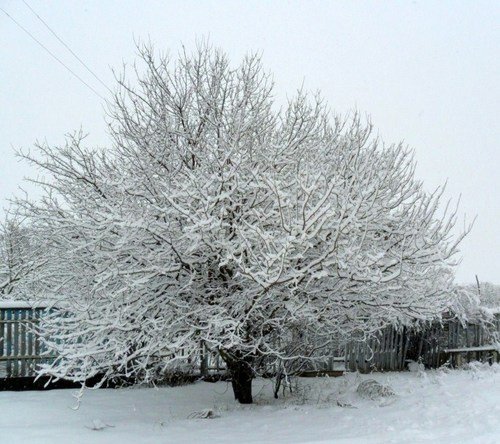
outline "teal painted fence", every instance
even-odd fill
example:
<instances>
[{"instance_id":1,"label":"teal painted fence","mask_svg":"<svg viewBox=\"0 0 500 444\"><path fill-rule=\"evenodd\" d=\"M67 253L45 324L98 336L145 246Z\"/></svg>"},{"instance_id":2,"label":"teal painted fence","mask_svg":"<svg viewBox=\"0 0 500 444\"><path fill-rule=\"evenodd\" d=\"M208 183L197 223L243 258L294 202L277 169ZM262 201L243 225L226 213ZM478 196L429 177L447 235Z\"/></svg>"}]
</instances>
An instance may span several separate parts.
<instances>
[{"instance_id":1,"label":"teal painted fence","mask_svg":"<svg viewBox=\"0 0 500 444\"><path fill-rule=\"evenodd\" d=\"M42 355L44 348L37 333L39 322L45 311L45 308L33 308L28 306L14 307L0 307L0 378L30 377L35 376L37 365L48 360Z\"/></svg>"}]
</instances>

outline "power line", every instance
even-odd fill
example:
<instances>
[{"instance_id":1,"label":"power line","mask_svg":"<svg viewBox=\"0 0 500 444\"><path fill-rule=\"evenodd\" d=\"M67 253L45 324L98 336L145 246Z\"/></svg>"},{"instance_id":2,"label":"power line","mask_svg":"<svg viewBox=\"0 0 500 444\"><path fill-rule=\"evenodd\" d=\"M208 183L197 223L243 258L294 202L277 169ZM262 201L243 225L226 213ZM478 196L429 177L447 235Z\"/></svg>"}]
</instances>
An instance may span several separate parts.
<instances>
[{"instance_id":1,"label":"power line","mask_svg":"<svg viewBox=\"0 0 500 444\"><path fill-rule=\"evenodd\" d=\"M100 98L105 101L107 100L70 68L63 62L52 52L42 43L29 31L25 28L10 15L4 9L0 7L0 10L9 18L21 29L49 54L59 63L75 77L89 89Z\"/></svg>"},{"instance_id":2,"label":"power line","mask_svg":"<svg viewBox=\"0 0 500 444\"><path fill-rule=\"evenodd\" d=\"M66 44L48 24L45 20L42 19L38 13L34 11L32 7L24 0L23 2L30 10L42 23L52 34L84 67L91 75L105 87L108 91L112 92L110 89L81 58Z\"/></svg>"}]
</instances>

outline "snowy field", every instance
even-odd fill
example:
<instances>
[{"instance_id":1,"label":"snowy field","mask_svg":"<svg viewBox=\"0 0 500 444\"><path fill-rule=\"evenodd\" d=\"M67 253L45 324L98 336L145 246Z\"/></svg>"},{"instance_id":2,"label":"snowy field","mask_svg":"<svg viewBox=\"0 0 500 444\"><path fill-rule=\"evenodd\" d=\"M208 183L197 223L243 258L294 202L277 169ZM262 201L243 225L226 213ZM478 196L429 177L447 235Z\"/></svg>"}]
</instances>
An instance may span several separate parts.
<instances>
[{"instance_id":1,"label":"snowy field","mask_svg":"<svg viewBox=\"0 0 500 444\"><path fill-rule=\"evenodd\" d=\"M141 388L87 391L78 410L71 409L75 405L74 390L58 390L43 392L0 392L0 436L5 443L114 443L367 443L500 443L500 366L477 365L467 370L392 373L369 375L352 374L341 378L303 378L295 384L293 395L277 401L272 399L270 381L260 380L255 383L256 405L240 406L233 401L230 387L225 383L203 383L173 388ZM359 383L370 378L391 386L396 393L396 397L377 400L362 399L355 391ZM213 409L219 417L212 419L189 419L190 413L208 408Z\"/></svg>"}]
</instances>

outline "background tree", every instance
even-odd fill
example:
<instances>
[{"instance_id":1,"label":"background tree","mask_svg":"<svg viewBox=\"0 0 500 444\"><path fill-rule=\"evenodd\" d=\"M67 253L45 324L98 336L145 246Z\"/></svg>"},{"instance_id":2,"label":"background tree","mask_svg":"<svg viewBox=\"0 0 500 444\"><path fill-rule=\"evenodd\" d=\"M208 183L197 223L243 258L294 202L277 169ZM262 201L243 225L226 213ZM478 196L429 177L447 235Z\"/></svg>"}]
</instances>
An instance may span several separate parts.
<instances>
[{"instance_id":1,"label":"background tree","mask_svg":"<svg viewBox=\"0 0 500 444\"><path fill-rule=\"evenodd\" d=\"M0 224L0 299L5 299L16 300L30 298L31 287L28 283L32 281L29 276L39 264L43 263L43 258L35 257L41 253L29 228L24 224L24 220L16 213L11 211L7 213L4 220Z\"/></svg>"},{"instance_id":2,"label":"background tree","mask_svg":"<svg viewBox=\"0 0 500 444\"><path fill-rule=\"evenodd\" d=\"M202 342L222 356L231 374L235 397L242 403L252 402L251 381L255 374L278 363L301 358L321 359L334 339L368 336L389 324L408 324L437 317L450 303L455 252L463 235L452 237L456 210L437 213L443 189L428 194L414 175L413 153L402 145L384 145L356 113L345 118L331 115L321 98L300 91L280 110L273 101L273 83L255 55L247 56L238 67L232 67L224 53L203 45L192 55L182 52L174 64L167 56L156 56L150 47L139 48L143 64L133 85L121 76L113 107L109 109L112 145L106 149L86 149L83 134L75 133L62 148L38 145L37 153L22 155L44 171L46 181L37 181L46 192L42 202L19 202L47 247L46 261L34 276L41 298L64 299L59 312L45 326L49 344L60 357L43 371L55 376L81 380L101 373L105 378L121 375L149 381L188 358L197 360Z\"/></svg>"},{"instance_id":3,"label":"background tree","mask_svg":"<svg viewBox=\"0 0 500 444\"><path fill-rule=\"evenodd\" d=\"M489 308L496 309L500 309L500 286L493 284L489 282L485 282L480 284L481 290L480 299L481 305Z\"/></svg>"}]
</instances>

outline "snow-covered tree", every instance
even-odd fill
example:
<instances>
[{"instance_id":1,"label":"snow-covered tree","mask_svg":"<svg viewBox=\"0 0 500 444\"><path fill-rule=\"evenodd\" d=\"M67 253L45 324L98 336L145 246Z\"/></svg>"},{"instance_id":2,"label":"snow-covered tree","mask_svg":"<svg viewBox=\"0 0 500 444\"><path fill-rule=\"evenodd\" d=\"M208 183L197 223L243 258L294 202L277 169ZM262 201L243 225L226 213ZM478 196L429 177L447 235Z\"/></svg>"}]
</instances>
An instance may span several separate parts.
<instances>
[{"instance_id":1,"label":"snow-covered tree","mask_svg":"<svg viewBox=\"0 0 500 444\"><path fill-rule=\"evenodd\" d=\"M415 165L412 152L402 145L384 145L357 114L342 118L331 114L322 99L300 91L280 110L273 100L273 83L256 56L248 56L234 68L222 52L203 46L192 55L183 52L176 62L141 47L142 65L133 84L123 76L110 113L111 145L105 149L86 148L83 135L76 132L62 148L38 144L36 153L23 155L43 170L46 180L36 180L46 192L42 201L20 203L47 247L44 266L34 275L42 298L60 300L59 311L45 326L49 344L60 357L44 371L56 376L81 380L98 374L131 376L148 381L187 358L198 360L201 342L224 358L231 374L235 397L242 403L252 402L251 379L266 365L323 353L334 338L371 334L387 324L401 324L438 317L449 302L455 255L461 236L451 236L456 210L437 214L443 189L428 194L414 175Z\"/></svg>"},{"instance_id":2,"label":"snow-covered tree","mask_svg":"<svg viewBox=\"0 0 500 444\"><path fill-rule=\"evenodd\" d=\"M456 296L453 303L450 307L451 313L464 320L468 320L474 322L479 322L491 320L500 309L500 286L487 282L477 282L474 284L456 285Z\"/></svg>"},{"instance_id":3,"label":"snow-covered tree","mask_svg":"<svg viewBox=\"0 0 500 444\"><path fill-rule=\"evenodd\" d=\"M479 294L480 302L482 306L493 309L500 309L500 286L489 282L480 283Z\"/></svg>"},{"instance_id":4,"label":"snow-covered tree","mask_svg":"<svg viewBox=\"0 0 500 444\"><path fill-rule=\"evenodd\" d=\"M36 258L37 250L36 244L29 228L25 226L21 217L15 213L10 212L6 215L4 220L0 224L0 299L22 299L29 298L30 287L27 283L32 281L29 275L33 272L35 267L43 262L40 258Z\"/></svg>"}]
</instances>

